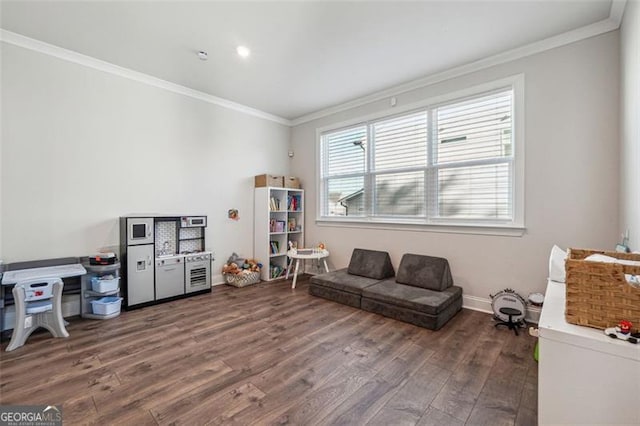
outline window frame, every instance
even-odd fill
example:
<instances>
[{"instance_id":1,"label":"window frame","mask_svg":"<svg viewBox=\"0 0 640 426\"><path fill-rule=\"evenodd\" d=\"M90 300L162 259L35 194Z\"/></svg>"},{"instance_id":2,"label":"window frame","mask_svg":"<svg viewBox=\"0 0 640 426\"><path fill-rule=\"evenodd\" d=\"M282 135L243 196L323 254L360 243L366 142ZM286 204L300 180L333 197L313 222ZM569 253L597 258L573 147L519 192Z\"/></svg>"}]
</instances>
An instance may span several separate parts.
<instances>
[{"instance_id":1,"label":"window frame","mask_svg":"<svg viewBox=\"0 0 640 426\"><path fill-rule=\"evenodd\" d=\"M316 224L322 226L400 229L407 230L516 236L524 235L525 228L524 206L525 202L524 167L525 162L524 137L524 74L518 74L490 82L470 87L402 106L388 108L373 114L316 129ZM371 127L375 122L427 109L427 124L429 132L434 132L434 116L435 108L508 88L513 90L512 144L513 156L508 161L512 163L511 190L511 199L513 211L513 220L439 218L434 215L437 203L427 203L426 217L406 218L395 216L373 216L373 179L381 171L372 171L370 163L374 157L373 153L366 155L364 177L364 199L368 215L364 216L323 216L326 203L322 171L326 164L320 164L321 159L327 160L327 156L322 153L322 134L365 125L369 141ZM452 164L440 165L434 163L434 156L429 154L425 174L436 173L441 168L454 168ZM425 180L425 193L427 197L432 190L436 189L433 194L437 194L437 180L433 178ZM429 137L427 149L432 155L434 150L433 137ZM484 160L472 160L471 163L480 163ZM383 175L391 171L384 169ZM491 159L486 162L497 161Z\"/></svg>"}]
</instances>

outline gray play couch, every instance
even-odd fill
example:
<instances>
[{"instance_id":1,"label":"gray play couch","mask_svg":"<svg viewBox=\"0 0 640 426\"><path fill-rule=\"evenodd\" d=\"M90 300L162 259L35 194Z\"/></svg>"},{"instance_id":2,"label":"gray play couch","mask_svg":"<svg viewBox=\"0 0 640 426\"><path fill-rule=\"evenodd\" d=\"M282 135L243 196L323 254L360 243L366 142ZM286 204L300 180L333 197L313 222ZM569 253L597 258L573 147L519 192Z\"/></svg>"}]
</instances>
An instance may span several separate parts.
<instances>
[{"instance_id":1,"label":"gray play couch","mask_svg":"<svg viewBox=\"0 0 640 426\"><path fill-rule=\"evenodd\" d=\"M462 308L462 288L454 286L447 259L413 254L405 254L401 261L397 276L393 278L393 270L388 253L355 248L348 268L312 277L309 289L310 294L325 298L437 331Z\"/></svg>"},{"instance_id":2,"label":"gray play couch","mask_svg":"<svg viewBox=\"0 0 640 426\"><path fill-rule=\"evenodd\" d=\"M362 290L383 280L394 276L395 272L389 256L387 252L362 249L355 248L352 253L351 259L348 267L320 275L313 276L310 281L309 292L310 294L328 299L354 307L361 308Z\"/></svg>"}]
</instances>

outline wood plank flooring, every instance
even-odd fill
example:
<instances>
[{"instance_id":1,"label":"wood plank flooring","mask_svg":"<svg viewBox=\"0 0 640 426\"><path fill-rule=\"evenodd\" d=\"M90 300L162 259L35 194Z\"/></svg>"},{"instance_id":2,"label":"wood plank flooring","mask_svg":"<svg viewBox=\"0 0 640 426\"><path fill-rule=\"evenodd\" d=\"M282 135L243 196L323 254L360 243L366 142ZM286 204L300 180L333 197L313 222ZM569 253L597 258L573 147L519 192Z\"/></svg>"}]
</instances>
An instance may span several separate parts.
<instances>
[{"instance_id":1,"label":"wood plank flooring","mask_svg":"<svg viewBox=\"0 0 640 426\"><path fill-rule=\"evenodd\" d=\"M522 332L519 337L507 329L495 329L489 314L464 310L437 333L308 295L308 279L302 277L293 291L289 281L265 283L241 289L225 286L215 287L212 293L133 311L107 321L74 319L68 327L69 339L54 339L46 332L34 334L23 348L0 356L0 404L62 404L65 424L107 424L130 425L200 424L395 425L536 425L537 366L532 356L535 339Z\"/></svg>"}]
</instances>

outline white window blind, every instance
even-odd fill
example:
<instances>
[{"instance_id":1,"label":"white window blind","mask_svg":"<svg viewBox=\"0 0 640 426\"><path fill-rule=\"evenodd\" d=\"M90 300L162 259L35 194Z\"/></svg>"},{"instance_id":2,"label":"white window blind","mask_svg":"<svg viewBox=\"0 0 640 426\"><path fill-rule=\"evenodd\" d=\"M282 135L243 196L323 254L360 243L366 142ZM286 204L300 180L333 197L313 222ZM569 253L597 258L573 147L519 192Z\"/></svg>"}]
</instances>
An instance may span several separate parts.
<instances>
[{"instance_id":1,"label":"white window blind","mask_svg":"<svg viewBox=\"0 0 640 426\"><path fill-rule=\"evenodd\" d=\"M427 114L425 110L416 113L404 115L372 123L371 128L372 149L373 153L372 182L373 197L370 212L375 216L425 217L426 212L425 195L425 175L424 171L427 165L428 135Z\"/></svg>"},{"instance_id":2,"label":"white window blind","mask_svg":"<svg viewBox=\"0 0 640 426\"><path fill-rule=\"evenodd\" d=\"M322 159L323 191L323 213L327 216L365 216L364 203L364 180L366 168L367 132L367 126L357 126L352 128L340 130L326 135L323 139Z\"/></svg>"},{"instance_id":3,"label":"white window blind","mask_svg":"<svg viewBox=\"0 0 640 426\"><path fill-rule=\"evenodd\" d=\"M434 147L435 159L434 164L438 167L437 180L437 187L431 195L437 197L437 217L482 220L510 220L512 216L512 172L513 168L512 119L512 90L505 90L461 102L456 102L436 108L433 113L436 121L437 135Z\"/></svg>"},{"instance_id":4,"label":"white window blind","mask_svg":"<svg viewBox=\"0 0 640 426\"><path fill-rule=\"evenodd\" d=\"M506 87L406 113L365 122L352 127L324 132L320 138L321 164L320 216L325 218L340 217L360 221L438 224L442 223L479 224L503 224L514 223L515 178L514 119L514 87Z\"/></svg>"}]
</instances>

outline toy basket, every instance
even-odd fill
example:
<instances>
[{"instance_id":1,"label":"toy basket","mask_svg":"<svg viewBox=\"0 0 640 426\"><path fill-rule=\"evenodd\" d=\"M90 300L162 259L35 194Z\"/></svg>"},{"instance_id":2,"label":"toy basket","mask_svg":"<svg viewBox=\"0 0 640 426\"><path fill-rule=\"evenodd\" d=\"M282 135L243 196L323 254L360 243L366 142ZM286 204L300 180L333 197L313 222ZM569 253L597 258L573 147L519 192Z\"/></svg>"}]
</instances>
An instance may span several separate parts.
<instances>
[{"instance_id":1,"label":"toy basket","mask_svg":"<svg viewBox=\"0 0 640 426\"><path fill-rule=\"evenodd\" d=\"M640 266L636 266L612 263L589 261L583 260L591 254L601 254L623 260L640 261L640 254L577 249L570 249L566 261L566 308L565 313L566 321L573 324L602 329L615 326L622 320L631 321L634 325L634 329L640 327L640 287L631 284L625 279L625 274L640 275Z\"/></svg>"},{"instance_id":2,"label":"toy basket","mask_svg":"<svg viewBox=\"0 0 640 426\"><path fill-rule=\"evenodd\" d=\"M92 308L92 312L97 315L109 315L120 312L121 308L122 297L103 297L103 298L91 301Z\"/></svg>"},{"instance_id":3,"label":"toy basket","mask_svg":"<svg viewBox=\"0 0 640 426\"><path fill-rule=\"evenodd\" d=\"M238 287L243 287L260 282L260 272L252 272L245 274L223 274L226 283L233 286Z\"/></svg>"},{"instance_id":4,"label":"toy basket","mask_svg":"<svg viewBox=\"0 0 640 426\"><path fill-rule=\"evenodd\" d=\"M91 282L93 292L104 293L115 291L118 290L120 277L111 278L99 277L92 277Z\"/></svg>"}]
</instances>

